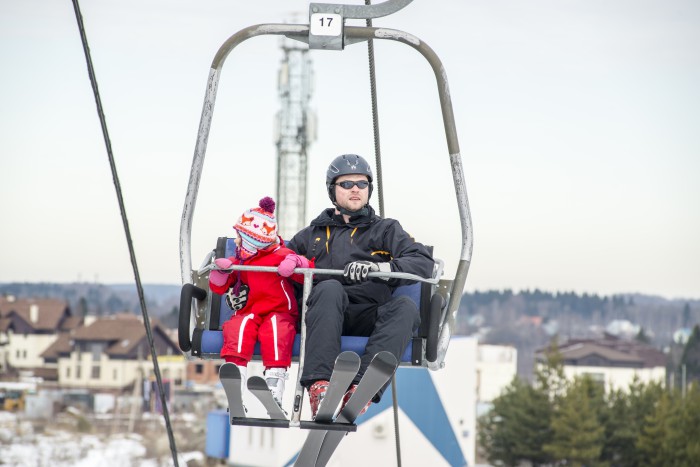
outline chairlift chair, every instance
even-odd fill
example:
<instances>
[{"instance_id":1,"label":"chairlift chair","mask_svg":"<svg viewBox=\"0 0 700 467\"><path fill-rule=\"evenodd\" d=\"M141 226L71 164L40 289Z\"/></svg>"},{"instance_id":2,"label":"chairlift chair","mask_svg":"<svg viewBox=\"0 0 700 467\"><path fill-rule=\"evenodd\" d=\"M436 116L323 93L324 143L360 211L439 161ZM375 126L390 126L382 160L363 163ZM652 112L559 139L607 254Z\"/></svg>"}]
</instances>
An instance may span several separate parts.
<instances>
[{"instance_id":1,"label":"chairlift chair","mask_svg":"<svg viewBox=\"0 0 700 467\"><path fill-rule=\"evenodd\" d=\"M310 8L310 24L260 24L245 28L231 36L218 50L211 65L180 228L180 258L182 283L178 330L179 346L188 358L217 359L223 343L222 324L231 317L232 311L222 297L209 290L208 279L216 258L233 256L235 246L233 239L224 237L218 238L215 248L205 257L199 268L193 270L191 256L191 236L192 222L221 71L226 59L234 48L246 40L259 36L277 35L307 43L311 49L341 50L347 45L369 40L392 40L410 46L425 58L434 71L441 108L461 227L461 252L454 279L443 278L443 262L437 259L432 278L422 278L410 274L372 272L370 276L387 276L417 280L415 284L397 288L394 295L407 295L414 300L420 310L421 325L402 356L400 366L425 367L431 370L442 369L455 322L456 315L471 260L473 242L471 220L462 164L450 95L445 71L439 59L432 49L420 39L402 31L384 28L344 26L345 18L372 18L388 15L407 5L412 0L389 0L376 5L354 6L311 3ZM297 268L297 272L305 275L301 316L301 332L295 338L293 360L303 365L304 350L306 301L311 289L314 275L322 274L341 275L343 270L325 270ZM350 350L362 354L368 337L342 336L341 351ZM252 270L261 273L275 273L277 268L254 266L233 266L238 270ZM327 28L329 18L336 20L333 31ZM299 411L295 409L292 422L299 422ZM298 394L300 386L297 380Z\"/></svg>"}]
</instances>

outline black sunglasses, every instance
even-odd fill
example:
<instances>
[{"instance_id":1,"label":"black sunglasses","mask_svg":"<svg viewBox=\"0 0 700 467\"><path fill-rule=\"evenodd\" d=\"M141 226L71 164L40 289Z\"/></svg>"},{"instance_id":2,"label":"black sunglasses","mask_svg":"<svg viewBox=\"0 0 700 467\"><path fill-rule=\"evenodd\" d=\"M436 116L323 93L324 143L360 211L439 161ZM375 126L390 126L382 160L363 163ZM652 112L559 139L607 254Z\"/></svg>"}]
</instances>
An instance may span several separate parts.
<instances>
[{"instance_id":1,"label":"black sunglasses","mask_svg":"<svg viewBox=\"0 0 700 467\"><path fill-rule=\"evenodd\" d=\"M356 181L347 180L335 183L335 185L338 185L344 189L348 190L354 188L352 187L356 186L360 189L364 189L368 187L370 184L368 181L364 180Z\"/></svg>"}]
</instances>

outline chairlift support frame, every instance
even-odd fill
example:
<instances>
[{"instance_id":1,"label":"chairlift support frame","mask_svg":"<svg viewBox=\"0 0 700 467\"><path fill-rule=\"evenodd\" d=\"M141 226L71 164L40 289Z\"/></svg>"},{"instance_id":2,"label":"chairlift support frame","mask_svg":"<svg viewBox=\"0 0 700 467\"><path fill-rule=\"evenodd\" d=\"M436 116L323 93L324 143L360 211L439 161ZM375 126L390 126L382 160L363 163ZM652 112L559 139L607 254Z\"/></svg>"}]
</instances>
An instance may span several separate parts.
<instances>
[{"instance_id":1,"label":"chairlift support frame","mask_svg":"<svg viewBox=\"0 0 700 467\"><path fill-rule=\"evenodd\" d=\"M437 267L433 279L418 279L434 284L433 293L442 295L445 304L439 317L439 330L436 355L433 361L423 358L422 365L432 370L443 368L445 358L470 264L473 247L473 239L471 219L461 156L446 72L437 54L424 42L415 36L399 30L376 27L344 26L345 18L371 18L389 15L409 4L413 0L389 0L377 5L358 6L311 3L309 11L310 24L259 24L242 29L228 38L218 50L212 62L207 82L206 91L186 196L180 225L180 261L183 292L188 288L191 307L189 315L189 330L185 330L191 335L197 326L203 324L207 310L211 306L212 294L208 292L208 275L212 267L213 253L206 257L201 267L193 271L191 256L191 237L192 223L222 68L230 52L244 41L258 36L277 35L307 43L311 49L341 50L347 45L370 40L389 40L406 44L418 52L427 60L435 75L460 220L461 234L461 252L454 279L441 279L442 267ZM306 300L311 288L313 275L322 273L337 274L341 271L297 269L297 272L304 273L304 296L302 314L302 330L299 360L303 365L304 316L306 309ZM341 23L338 31L319 31L312 21L330 15ZM299 426L300 385L297 381L297 391L291 425ZM182 348L188 358L193 358L189 349ZM249 266L234 266L238 269L257 268ZM181 303L181 322L183 312ZM373 275L387 273L369 273ZM393 276L400 273L388 273Z\"/></svg>"}]
</instances>

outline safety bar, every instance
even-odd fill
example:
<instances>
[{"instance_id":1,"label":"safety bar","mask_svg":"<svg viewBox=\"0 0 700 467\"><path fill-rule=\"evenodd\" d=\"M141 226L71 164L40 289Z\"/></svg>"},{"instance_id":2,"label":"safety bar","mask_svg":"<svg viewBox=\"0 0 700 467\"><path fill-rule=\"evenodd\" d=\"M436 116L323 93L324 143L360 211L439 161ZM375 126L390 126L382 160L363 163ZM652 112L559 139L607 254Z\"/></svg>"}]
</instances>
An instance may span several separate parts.
<instances>
[{"instance_id":1,"label":"safety bar","mask_svg":"<svg viewBox=\"0 0 700 467\"><path fill-rule=\"evenodd\" d=\"M444 263L442 260L436 259L434 260L438 267L432 278L424 278L414 274L402 272L369 272L367 277L389 278L393 278L418 281L437 285L443 273ZM210 264L199 270L198 273L203 274L209 271L216 270L229 273L233 271L239 271L278 272L278 268L270 266L257 266L233 265L228 268L220 268ZM307 268L296 268L293 273L304 274L310 273L312 277L315 275L333 275L338 276L344 274L344 270Z\"/></svg>"}]
</instances>

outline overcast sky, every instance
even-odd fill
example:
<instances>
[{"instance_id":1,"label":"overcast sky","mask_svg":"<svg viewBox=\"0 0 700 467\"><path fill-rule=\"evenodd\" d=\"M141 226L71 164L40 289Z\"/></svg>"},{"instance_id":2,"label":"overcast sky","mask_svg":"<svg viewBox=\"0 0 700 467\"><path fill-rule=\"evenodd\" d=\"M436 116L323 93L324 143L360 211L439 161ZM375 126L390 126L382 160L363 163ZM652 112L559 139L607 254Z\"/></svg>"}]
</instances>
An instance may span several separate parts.
<instances>
[{"instance_id":1,"label":"overcast sky","mask_svg":"<svg viewBox=\"0 0 700 467\"><path fill-rule=\"evenodd\" d=\"M403 30L421 38L436 51L447 71L459 137L474 228L474 252L465 290L534 288L604 294L638 292L674 298L700 298L700 3L694 0L490 0L416 0L400 12L374 21L374 25ZM0 282L26 281L127 283L134 278L72 4L69 0L0 0ZM80 2L143 282L179 284L179 227L210 65L221 43L240 29L258 23L307 22L308 2L289 0L96 0ZM434 78L424 58L404 44L377 42L376 54L386 216L396 218L418 239L433 246L452 276L460 251L459 221ZM222 73L193 228L192 263L198 265L220 236L229 235L235 218L265 195L275 195L273 117L278 110L277 73L282 55L277 36L248 40L230 55ZM318 140L310 147L308 218L330 204L324 192L325 167L336 154L355 152L374 160L366 45L356 43L342 52L311 51L315 81L311 105L318 118Z\"/></svg>"}]
</instances>

